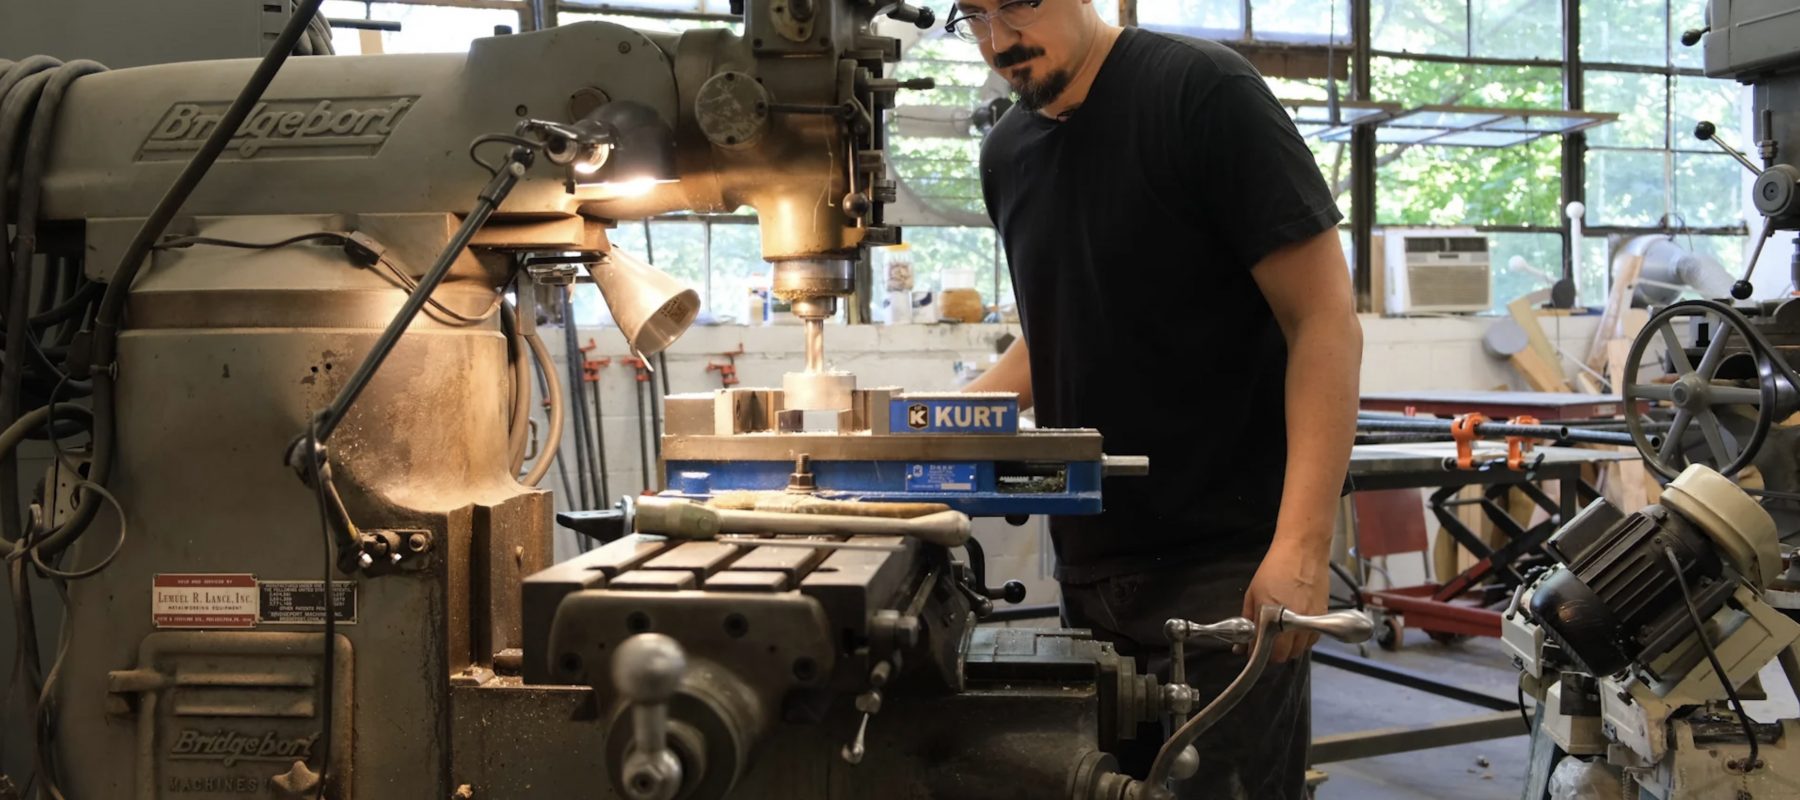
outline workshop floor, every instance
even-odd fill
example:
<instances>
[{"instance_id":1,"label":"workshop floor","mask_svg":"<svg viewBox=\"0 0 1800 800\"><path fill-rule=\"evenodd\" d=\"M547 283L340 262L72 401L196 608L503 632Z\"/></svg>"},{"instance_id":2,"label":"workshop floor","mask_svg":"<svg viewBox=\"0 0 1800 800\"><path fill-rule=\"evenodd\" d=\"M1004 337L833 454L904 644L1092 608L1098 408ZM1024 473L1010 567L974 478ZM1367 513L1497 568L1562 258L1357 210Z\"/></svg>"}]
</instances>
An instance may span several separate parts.
<instances>
[{"instance_id":1,"label":"workshop floor","mask_svg":"<svg viewBox=\"0 0 1800 800\"><path fill-rule=\"evenodd\" d=\"M1462 800L1516 800L1522 796L1528 753L1527 737L1523 736L1319 766L1329 777L1318 789L1319 800L1436 800L1441 797ZM1315 737L1379 728L1421 725L1490 713L1484 709L1325 666L1315 666L1313 673L1313 727ZM1370 647L1369 657L1410 671L1431 675L1439 680L1500 697L1514 697L1517 675L1496 639L1473 639L1446 646L1409 633L1407 645L1395 653ZM1800 707L1776 664L1770 664L1761 677L1769 700L1745 703L1748 715L1760 720L1795 716ZM1354 657L1357 647L1325 641L1317 646Z\"/></svg>"}]
</instances>

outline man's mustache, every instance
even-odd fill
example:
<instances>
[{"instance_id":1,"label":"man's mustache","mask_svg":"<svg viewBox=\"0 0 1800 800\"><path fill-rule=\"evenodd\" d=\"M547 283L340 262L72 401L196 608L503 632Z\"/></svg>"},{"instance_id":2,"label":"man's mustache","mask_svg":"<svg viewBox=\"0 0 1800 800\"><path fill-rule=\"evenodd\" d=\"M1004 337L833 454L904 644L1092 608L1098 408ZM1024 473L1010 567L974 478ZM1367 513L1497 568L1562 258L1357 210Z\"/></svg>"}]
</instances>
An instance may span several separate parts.
<instances>
[{"instance_id":1,"label":"man's mustache","mask_svg":"<svg viewBox=\"0 0 1800 800\"><path fill-rule=\"evenodd\" d=\"M999 69L1004 69L1029 60L1045 53L1042 48L1027 46L1020 43L1004 51L994 54L994 66Z\"/></svg>"}]
</instances>

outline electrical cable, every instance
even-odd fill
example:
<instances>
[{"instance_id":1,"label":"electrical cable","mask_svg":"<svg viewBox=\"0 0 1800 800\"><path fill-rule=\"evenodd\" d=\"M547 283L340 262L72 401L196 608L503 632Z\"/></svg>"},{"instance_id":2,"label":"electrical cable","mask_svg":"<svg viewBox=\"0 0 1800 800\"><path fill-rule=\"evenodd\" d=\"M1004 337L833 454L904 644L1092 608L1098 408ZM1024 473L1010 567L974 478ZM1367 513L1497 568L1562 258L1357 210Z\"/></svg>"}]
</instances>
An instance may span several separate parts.
<instances>
[{"instance_id":1,"label":"electrical cable","mask_svg":"<svg viewBox=\"0 0 1800 800\"><path fill-rule=\"evenodd\" d=\"M118 538L109 552L93 566L79 570L63 571L51 567L44 563L37 549L34 548L27 550L33 563L42 574L63 580L77 580L93 576L103 570L115 560L124 546L128 530L125 513L123 507L114 495L103 487L87 479L77 479L72 484L79 488L96 492L115 509L119 517L119 531Z\"/></svg>"},{"instance_id":2,"label":"electrical cable","mask_svg":"<svg viewBox=\"0 0 1800 800\"><path fill-rule=\"evenodd\" d=\"M479 165L488 171L490 175L497 175L501 168L479 157L477 151L481 145L491 143L505 143L517 146L530 147L534 148L538 147L543 143L515 135L496 133L489 133L477 137L469 146L469 157Z\"/></svg>"},{"instance_id":3,"label":"electrical cable","mask_svg":"<svg viewBox=\"0 0 1800 800\"><path fill-rule=\"evenodd\" d=\"M33 671L42 666L36 651L37 638L35 616L30 599L30 587L23 563L13 559L7 566L14 602L15 613L28 615L25 619L14 617L19 640L16 644L14 667L0 719L10 718L11 705L18 689L18 681L24 671L26 657L29 652ZM64 620L60 635L64 644L60 647L48 680L39 687L38 706L33 712L35 738L32 742L40 753L48 749L48 738L44 733L51 720L41 711L46 699L52 693L54 677L59 674L67 639L71 632L66 592L62 592L64 603ZM43 776L47 791L60 797L53 771L46 770L47 759L39 755L37 768L28 784ZM52 437L51 443L56 452L57 459L52 468L52 488L60 479L60 467L65 456L58 441ZM53 409L61 385L51 392L49 408ZM47 412L46 421L53 429L57 421L52 413ZM54 509L54 498L47 505ZM57 582L59 593L63 586Z\"/></svg>"},{"instance_id":4,"label":"electrical cable","mask_svg":"<svg viewBox=\"0 0 1800 800\"><path fill-rule=\"evenodd\" d=\"M56 590L63 609L57 649L51 668L45 677L38 701L38 717L33 721L37 744L39 773L44 782L44 790L55 800L67 800L55 777L58 771L54 758L54 691L72 639L72 617L66 581L52 580L52 585Z\"/></svg>"},{"instance_id":5,"label":"electrical cable","mask_svg":"<svg viewBox=\"0 0 1800 800\"><path fill-rule=\"evenodd\" d=\"M589 470L589 431L585 400L582 395L583 370L579 360L584 358L579 348L578 333L575 325L572 300L573 288L568 287L561 291L561 307L566 367L570 381L569 391L574 410L578 497L582 510L594 509L597 500L591 496L592 477Z\"/></svg>"},{"instance_id":6,"label":"electrical cable","mask_svg":"<svg viewBox=\"0 0 1800 800\"><path fill-rule=\"evenodd\" d=\"M57 305L61 279L65 271L64 264L68 259L64 256L52 253L46 255L45 259L47 268L42 278L38 281L35 301L31 305L31 314L33 318L44 310Z\"/></svg>"},{"instance_id":7,"label":"electrical cable","mask_svg":"<svg viewBox=\"0 0 1800 800\"><path fill-rule=\"evenodd\" d=\"M593 418L598 421L596 425L595 462L591 467L597 479L598 502L595 507L602 509L609 508L612 502L610 492L608 458L604 422L605 418L601 383L598 379L589 385L592 404ZM582 537L583 546L591 548L592 544L587 537Z\"/></svg>"},{"instance_id":8,"label":"electrical cable","mask_svg":"<svg viewBox=\"0 0 1800 800\"><path fill-rule=\"evenodd\" d=\"M324 547L322 614L324 618L324 636L320 707L321 740L321 758L318 773L318 799L323 800L328 783L333 743L333 707L335 699L335 619L336 615L333 578L334 560L336 555L331 528L323 450L318 441L318 416L309 416L306 444L312 484L319 508Z\"/></svg>"},{"instance_id":9,"label":"electrical cable","mask_svg":"<svg viewBox=\"0 0 1800 800\"><path fill-rule=\"evenodd\" d=\"M552 358L544 342L534 331L525 335L526 342L532 354L540 376L545 382L544 396L549 407L549 422L545 447L541 448L538 458L522 482L526 485L535 487L539 485L553 463L563 471L566 492L567 474L566 466L559 457L565 422L564 402L559 383L552 367Z\"/></svg>"},{"instance_id":10,"label":"electrical cable","mask_svg":"<svg viewBox=\"0 0 1800 800\"><path fill-rule=\"evenodd\" d=\"M368 266L361 262L372 257L373 265L381 268L378 274L410 295L418 289L418 282L396 263L385 251L377 252L370 249L369 245L347 233L325 231L303 234L272 242L252 242L197 236L187 236L168 239L153 246L155 250L187 248L200 245L253 250L270 250L315 241L329 241L343 246L358 266ZM441 323L452 326L480 324L492 319L499 311L503 297L497 292L491 304L479 315L467 315L450 308L434 297L427 298L428 312Z\"/></svg>"},{"instance_id":11,"label":"electrical cable","mask_svg":"<svg viewBox=\"0 0 1800 800\"><path fill-rule=\"evenodd\" d=\"M1345 583L1351 594L1350 603L1356 610L1360 611L1364 609L1364 604L1359 584L1345 567L1335 560L1330 560L1328 564L1332 571Z\"/></svg>"},{"instance_id":12,"label":"electrical cable","mask_svg":"<svg viewBox=\"0 0 1800 800\"><path fill-rule=\"evenodd\" d=\"M96 282L87 282L66 299L31 318L30 323L34 328L48 328L67 321L85 311L94 299L99 297L103 285Z\"/></svg>"},{"instance_id":13,"label":"electrical cable","mask_svg":"<svg viewBox=\"0 0 1800 800\"><path fill-rule=\"evenodd\" d=\"M654 464L660 464L662 460L661 441L663 426L661 406L668 391L667 367L664 353L658 352L655 357L657 361L657 370L660 374L660 391L655 380L648 389L651 395L651 423ZM648 474L646 476L646 486L650 486Z\"/></svg>"},{"instance_id":14,"label":"electrical cable","mask_svg":"<svg viewBox=\"0 0 1800 800\"><path fill-rule=\"evenodd\" d=\"M540 459L546 455L554 457L562 490L562 497L566 500L575 496L566 461L560 457L561 445L560 437L546 436L546 449L540 453ZM544 403L548 405L560 390L553 394L548 378L554 377L554 371L545 369L541 362L536 361L536 346L541 344L540 340L534 347L534 371L537 375L540 394L545 398Z\"/></svg>"},{"instance_id":15,"label":"electrical cable","mask_svg":"<svg viewBox=\"0 0 1800 800\"><path fill-rule=\"evenodd\" d=\"M12 263L0 262L0 291L6 291L5 332L9 356L37 351L40 366L49 370L48 377L62 377L61 371L43 357L36 342L28 341L31 310L31 268L37 248L37 230L43 178L47 171L53 126L69 86L82 77L107 70L104 66L94 61L79 60L67 62L55 70L33 76L44 80L24 145L24 156L18 182ZM0 424L10 425L19 417L24 383L25 360L11 356L0 363ZM18 496L18 461L10 450L0 454L0 513L5 514L8 538L15 538L23 507ZM0 130L0 147L6 146L8 132ZM4 105L10 110L15 99L9 96ZM0 117L8 112L0 108Z\"/></svg>"},{"instance_id":16,"label":"electrical cable","mask_svg":"<svg viewBox=\"0 0 1800 800\"><path fill-rule=\"evenodd\" d=\"M36 676L41 664L37 650L37 636L34 613L29 595L24 561L13 561L5 564L9 594L14 617L15 647L12 672L9 677L7 694L0 719L12 719L12 708L15 699L23 693L27 701L26 718L35 718L36 712L34 697L41 685ZM26 692L19 691L23 680Z\"/></svg>"},{"instance_id":17,"label":"electrical cable","mask_svg":"<svg viewBox=\"0 0 1800 800\"><path fill-rule=\"evenodd\" d=\"M66 582L91 576L102 570L116 558L123 546L127 532L126 514L119 501L103 488L78 476L74 485L98 492L113 505L119 516L119 537L113 549L96 565L85 570L63 572L45 565L38 557L36 550L31 551L33 560L40 571L50 578L62 604L62 617L57 651L50 670L44 680L38 700L38 718L34 721L40 765L39 770L47 791L58 800L64 799L56 778L57 772L52 744L55 740L54 692L73 634L73 615ZM59 443L53 438L52 443L56 456L45 504L47 509L55 509L56 489L60 481L60 468L65 455ZM53 413L46 419L52 427L56 421ZM51 401L53 408L56 394L53 390Z\"/></svg>"},{"instance_id":18,"label":"electrical cable","mask_svg":"<svg viewBox=\"0 0 1800 800\"><path fill-rule=\"evenodd\" d=\"M1781 500L1791 502L1800 502L1800 493L1788 492L1765 489L1756 489L1740 486L1739 488L1746 493L1755 496L1767 498L1773 500Z\"/></svg>"},{"instance_id":19,"label":"electrical cable","mask_svg":"<svg viewBox=\"0 0 1800 800\"><path fill-rule=\"evenodd\" d=\"M1743 728L1749 746L1749 757L1743 771L1749 772L1759 765L1759 744L1754 732L1751 719L1746 713L1736 690L1718 659L1714 646L1706 632L1690 593L1679 559L1671 546L1665 546L1663 550L1672 567L1694 630L1703 647L1709 662Z\"/></svg>"},{"instance_id":20,"label":"electrical cable","mask_svg":"<svg viewBox=\"0 0 1800 800\"><path fill-rule=\"evenodd\" d=\"M92 330L86 333L91 337L91 363L78 365L92 370L95 429L89 479L104 486L110 476L116 442L116 408L114 364L118 335L132 284L147 262L151 249L253 110L317 12L323 0L296 0L295 12L272 42L247 82L223 113L211 132L146 218L124 251L100 302ZM82 502L66 522L52 531L38 546L54 555L83 533L98 512L102 502L96 494L84 493Z\"/></svg>"},{"instance_id":21,"label":"electrical cable","mask_svg":"<svg viewBox=\"0 0 1800 800\"><path fill-rule=\"evenodd\" d=\"M8 76L4 93L0 95L0 223L23 214L23 208L10 208L4 185L13 175L13 156L23 150L19 137L25 132L27 119L36 107L44 88L62 63L52 60L37 62L42 70L31 72L15 69ZM16 459L0 456L0 539L17 542L22 536L22 507L17 488ZM5 359L0 361L0 386L21 372L24 352L29 348L22 346L22 337L14 337ZM13 285L13 249L10 242L0 242L0 288ZM0 424L10 424L12 415L0 390ZM26 220L21 217L18 236L27 240L31 238L24 229ZM17 271L29 273L30 252ZM21 179L19 187L21 194L26 187ZM15 312L6 310L5 315L13 316Z\"/></svg>"},{"instance_id":22,"label":"electrical cable","mask_svg":"<svg viewBox=\"0 0 1800 800\"><path fill-rule=\"evenodd\" d=\"M637 407L637 422L636 426L640 455L640 471L641 485L647 489L650 485L650 462L647 448L648 441L643 430L647 420L645 404L645 396L651 389L645 376L645 366L639 358L639 365L635 367L636 372L633 376Z\"/></svg>"},{"instance_id":23,"label":"electrical cable","mask_svg":"<svg viewBox=\"0 0 1800 800\"><path fill-rule=\"evenodd\" d=\"M1521 672L1516 684L1518 708L1526 733L1531 735L1532 731L1532 726L1531 719L1526 709L1524 697L1524 683L1525 673Z\"/></svg>"},{"instance_id":24,"label":"electrical cable","mask_svg":"<svg viewBox=\"0 0 1800 800\"><path fill-rule=\"evenodd\" d=\"M183 249L201 245L226 248L255 250L270 250L315 241L325 241L342 244L354 243L353 239L344 233L324 231L297 235L271 242L252 242L201 236L190 236L172 237L152 245L151 250Z\"/></svg>"},{"instance_id":25,"label":"electrical cable","mask_svg":"<svg viewBox=\"0 0 1800 800\"><path fill-rule=\"evenodd\" d=\"M525 460L531 423L530 412L531 383L529 355L520 332L516 312L502 298L502 307L499 316L501 333L508 346L511 378L511 405L508 426L508 440L509 470L515 477L519 474Z\"/></svg>"}]
</instances>

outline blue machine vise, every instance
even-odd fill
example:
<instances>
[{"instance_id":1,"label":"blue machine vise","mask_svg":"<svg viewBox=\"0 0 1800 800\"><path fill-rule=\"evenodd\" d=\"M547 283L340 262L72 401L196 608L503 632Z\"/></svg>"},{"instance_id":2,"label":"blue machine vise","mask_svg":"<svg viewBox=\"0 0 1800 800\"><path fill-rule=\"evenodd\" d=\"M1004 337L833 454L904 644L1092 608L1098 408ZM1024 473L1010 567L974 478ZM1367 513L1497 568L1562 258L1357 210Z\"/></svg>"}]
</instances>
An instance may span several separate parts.
<instances>
[{"instance_id":1,"label":"blue machine vise","mask_svg":"<svg viewBox=\"0 0 1800 800\"><path fill-rule=\"evenodd\" d=\"M903 394L891 389L857 390L853 409L837 413L825 430L811 429L779 405L779 390L735 389L710 394L670 396L662 465L668 494L704 500L722 492L807 490L824 499L940 503L972 516L1087 515L1102 511L1101 482L1106 468L1099 433L1089 430L1021 430L1017 397L1010 394Z\"/></svg>"}]
</instances>

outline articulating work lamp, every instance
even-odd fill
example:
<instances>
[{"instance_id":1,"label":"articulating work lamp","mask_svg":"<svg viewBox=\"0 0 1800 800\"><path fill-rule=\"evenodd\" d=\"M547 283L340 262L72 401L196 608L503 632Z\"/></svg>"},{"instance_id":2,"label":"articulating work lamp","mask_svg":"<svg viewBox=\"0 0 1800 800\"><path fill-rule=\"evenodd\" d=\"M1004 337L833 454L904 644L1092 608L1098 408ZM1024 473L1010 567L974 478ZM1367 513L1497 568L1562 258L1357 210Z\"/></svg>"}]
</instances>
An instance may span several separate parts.
<instances>
[{"instance_id":1,"label":"articulating work lamp","mask_svg":"<svg viewBox=\"0 0 1800 800\"><path fill-rule=\"evenodd\" d=\"M340 504L331 483L324 445L424 305L447 276L453 263L525 174L540 152L552 163L570 168L572 192L576 184L633 189L676 180L673 132L650 107L627 101L609 102L574 124L529 119L520 122L513 133L478 136L470 151L471 158L492 174L470 213L333 401L314 416L306 430L290 446L286 460L307 483L322 486L321 503ZM697 293L678 280L615 249L587 265L632 350L641 357L664 350L692 324L700 307ZM345 526L337 532L340 568L347 570L370 563L369 545ZM481 158L475 151L486 142L511 144L507 157L497 165Z\"/></svg>"}]
</instances>

